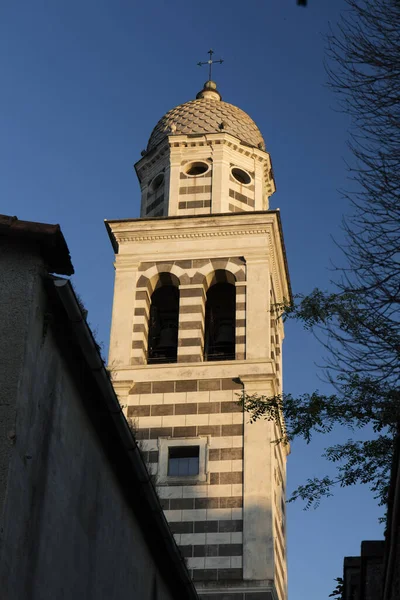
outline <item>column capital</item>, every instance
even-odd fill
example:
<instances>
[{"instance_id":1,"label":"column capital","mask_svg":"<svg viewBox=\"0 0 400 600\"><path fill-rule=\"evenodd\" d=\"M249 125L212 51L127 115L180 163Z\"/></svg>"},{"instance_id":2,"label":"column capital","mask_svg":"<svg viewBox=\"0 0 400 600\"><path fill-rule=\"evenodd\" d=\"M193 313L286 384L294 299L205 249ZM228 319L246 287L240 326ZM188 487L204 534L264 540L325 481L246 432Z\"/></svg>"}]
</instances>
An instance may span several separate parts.
<instances>
[{"instance_id":1,"label":"column capital","mask_svg":"<svg viewBox=\"0 0 400 600\"><path fill-rule=\"evenodd\" d=\"M119 380L121 381L115 380L117 381L112 381L112 385L120 403L122 403L122 401L126 399L129 394L130 389L133 387L133 380Z\"/></svg>"},{"instance_id":2,"label":"column capital","mask_svg":"<svg viewBox=\"0 0 400 600\"><path fill-rule=\"evenodd\" d=\"M273 395L275 386L274 383L275 375L259 374L250 374L246 375L241 375L240 379L244 386L246 392L256 392L260 393L260 387L265 389L265 391L261 392L264 395Z\"/></svg>"}]
</instances>

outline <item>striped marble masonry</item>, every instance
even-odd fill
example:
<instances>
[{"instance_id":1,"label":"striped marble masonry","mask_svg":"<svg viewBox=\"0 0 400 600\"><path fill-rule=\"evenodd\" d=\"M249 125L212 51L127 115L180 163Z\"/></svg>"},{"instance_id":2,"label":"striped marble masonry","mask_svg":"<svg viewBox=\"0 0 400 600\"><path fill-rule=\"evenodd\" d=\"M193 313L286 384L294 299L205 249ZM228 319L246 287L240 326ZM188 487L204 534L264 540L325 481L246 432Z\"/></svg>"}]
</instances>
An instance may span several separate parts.
<instances>
[{"instance_id":1,"label":"striped marble masonry","mask_svg":"<svg viewBox=\"0 0 400 600\"><path fill-rule=\"evenodd\" d=\"M150 263L141 263L136 287L135 304L132 338L131 364L145 364L147 360L148 326L151 300L151 296L156 286L166 282L171 283L179 288L179 305L178 362L203 362L204 344L204 328L206 297L207 291L210 285L215 282L228 280L236 283L236 360L244 360L246 353L246 275L244 259L237 257L229 258L205 259Z\"/></svg>"},{"instance_id":2,"label":"striped marble masonry","mask_svg":"<svg viewBox=\"0 0 400 600\"><path fill-rule=\"evenodd\" d=\"M282 454L282 449L281 445L274 444L274 451L275 462L274 475L275 484L274 493L275 513L274 511L275 555L275 577L280 591L282 595L287 585L286 566L286 505L285 500L286 496L285 483L286 479L285 464ZM277 429L276 435L278 438L279 434Z\"/></svg>"},{"instance_id":3,"label":"striped marble masonry","mask_svg":"<svg viewBox=\"0 0 400 600\"><path fill-rule=\"evenodd\" d=\"M271 335L271 357L275 364L276 373L280 386L282 385L282 358L281 354L282 338L282 320L279 318L278 309L276 305L276 298L273 290L274 290L273 282L271 281L270 301L271 311L270 327Z\"/></svg>"},{"instance_id":4,"label":"striped marble masonry","mask_svg":"<svg viewBox=\"0 0 400 600\"><path fill-rule=\"evenodd\" d=\"M183 477L181 483L158 485L157 489L162 506L176 540L196 581L240 579L242 575L243 487L243 437L244 415L239 400L240 385L234 380L208 380L165 382L149 382L134 385L129 395L127 412L128 418L134 421L144 458L151 472L158 478L160 439L188 439L207 438L207 450L206 463L207 479L204 483L186 484Z\"/></svg>"},{"instance_id":5,"label":"striped marble masonry","mask_svg":"<svg viewBox=\"0 0 400 600\"><path fill-rule=\"evenodd\" d=\"M178 212L179 215L186 215L207 214L211 213L212 183L212 164L210 164L209 169L206 173L193 176L188 175L183 171L180 172L180 182L179 191ZM181 166L184 167L186 163L191 161L182 161Z\"/></svg>"}]
</instances>

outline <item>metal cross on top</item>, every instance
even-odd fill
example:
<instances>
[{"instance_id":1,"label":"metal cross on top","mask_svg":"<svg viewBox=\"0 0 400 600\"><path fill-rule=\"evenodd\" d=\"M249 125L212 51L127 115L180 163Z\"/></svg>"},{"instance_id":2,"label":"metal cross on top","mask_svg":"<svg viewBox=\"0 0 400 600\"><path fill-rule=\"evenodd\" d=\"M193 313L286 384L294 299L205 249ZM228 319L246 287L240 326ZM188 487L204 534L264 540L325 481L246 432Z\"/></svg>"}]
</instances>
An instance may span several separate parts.
<instances>
[{"instance_id":1,"label":"metal cross on top","mask_svg":"<svg viewBox=\"0 0 400 600\"><path fill-rule=\"evenodd\" d=\"M198 66L209 65L209 79L211 82L212 69L212 65L218 63L222 64L224 62L223 59L216 60L212 60L212 56L214 52L211 48L208 52L208 53L210 57L208 61L200 62L197 63Z\"/></svg>"}]
</instances>

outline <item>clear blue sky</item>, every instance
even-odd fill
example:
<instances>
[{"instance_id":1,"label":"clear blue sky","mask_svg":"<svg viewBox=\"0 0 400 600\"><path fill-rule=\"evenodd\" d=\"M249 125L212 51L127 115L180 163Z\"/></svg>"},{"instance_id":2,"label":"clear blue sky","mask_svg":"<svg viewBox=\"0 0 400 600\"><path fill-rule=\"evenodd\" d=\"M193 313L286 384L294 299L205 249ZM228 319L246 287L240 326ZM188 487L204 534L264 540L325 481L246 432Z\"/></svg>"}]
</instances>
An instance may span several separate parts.
<instances>
[{"instance_id":1,"label":"clear blue sky","mask_svg":"<svg viewBox=\"0 0 400 600\"><path fill-rule=\"evenodd\" d=\"M24 0L2 3L0 10L0 212L27 220L60 223L68 243L76 273L73 280L88 309L90 323L107 348L110 323L113 281L113 254L102 220L139 216L139 188L132 166L137 161L157 120L171 107L193 98L206 79L206 69L195 66L211 46L226 62L215 67L215 77L224 99L249 113L263 132L273 162L277 188L270 207L281 209L293 291L300 292L330 285L329 260L341 260L330 235L340 239L340 216L349 209L338 190L346 186L345 164L348 118L334 110L337 101L325 86L323 35L345 7L344 0L309 0L309 8L296 7L296 0L221 0L205 3L180 0L141 2L123 0ZM377 523L380 512L367 488L340 491L315 511L303 512L301 504L288 505L289 600L325 600L334 587L333 579L341 574L344 555L358 555L361 539L380 539L383 529ZM285 391L299 393L321 386L314 363L320 361L321 350L311 336L290 323L284 344ZM288 491L310 476L324 474L325 465L319 456L327 440L321 439L309 447L294 442L288 468Z\"/></svg>"}]
</instances>

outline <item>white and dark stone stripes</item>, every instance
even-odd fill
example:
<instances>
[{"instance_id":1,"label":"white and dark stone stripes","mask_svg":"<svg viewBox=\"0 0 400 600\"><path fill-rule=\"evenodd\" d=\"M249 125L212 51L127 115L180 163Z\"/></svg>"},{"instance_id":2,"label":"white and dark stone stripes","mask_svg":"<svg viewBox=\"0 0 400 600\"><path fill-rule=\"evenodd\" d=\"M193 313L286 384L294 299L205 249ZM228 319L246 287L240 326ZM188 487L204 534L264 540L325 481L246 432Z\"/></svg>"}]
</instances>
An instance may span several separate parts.
<instances>
[{"instance_id":1,"label":"white and dark stone stripes","mask_svg":"<svg viewBox=\"0 0 400 600\"><path fill-rule=\"evenodd\" d=\"M202 600L274 600L274 597L270 591L263 591L257 592L253 591L249 592L232 592L225 590L220 592L216 591L210 594L205 594L199 593L199 599Z\"/></svg>"},{"instance_id":2,"label":"white and dark stone stripes","mask_svg":"<svg viewBox=\"0 0 400 600\"><path fill-rule=\"evenodd\" d=\"M188 564L190 574L191 574L193 581L209 581L228 582L234 580L242 580L242 568L194 568L192 571L190 568L190 564ZM222 600L226 600L227 597L225 593L224 595L220 596ZM210 562L216 562L211 560L206 562L210 565ZM193 563L193 558L191 562Z\"/></svg>"},{"instance_id":3,"label":"white and dark stone stripes","mask_svg":"<svg viewBox=\"0 0 400 600\"><path fill-rule=\"evenodd\" d=\"M179 195L178 210L183 214L193 214L210 213L211 209L212 181L212 174L210 170L208 173L193 178L181 173L182 184L179 188Z\"/></svg>"},{"instance_id":4,"label":"white and dark stone stripes","mask_svg":"<svg viewBox=\"0 0 400 600\"><path fill-rule=\"evenodd\" d=\"M158 273L162 273L171 272L177 277L179 285L187 285L191 283L207 283L204 281L209 274L218 269L226 270L232 273L237 281L245 281L245 262L243 258L239 257L224 257L226 258L204 259L193 259L172 261L144 262L140 264L138 269L144 279L139 279L138 284L139 287L145 287L152 278Z\"/></svg>"},{"instance_id":5,"label":"white and dark stone stripes","mask_svg":"<svg viewBox=\"0 0 400 600\"><path fill-rule=\"evenodd\" d=\"M181 186L179 189L179 195L196 194L207 193L208 195L211 191L211 185L205 185L201 185L185 186Z\"/></svg>"},{"instance_id":6,"label":"white and dark stone stripes","mask_svg":"<svg viewBox=\"0 0 400 600\"><path fill-rule=\"evenodd\" d=\"M186 563L189 569L193 569L193 573L203 570L235 569L241 569L243 561L242 557L243 553L243 548L241 543L239 544L213 544L181 545L179 546L182 556L186 559Z\"/></svg>"},{"instance_id":7,"label":"white and dark stone stripes","mask_svg":"<svg viewBox=\"0 0 400 600\"><path fill-rule=\"evenodd\" d=\"M128 407L128 417L132 418L143 417L147 417L198 414L213 414L236 413L243 413L243 408L238 401L212 402L203 402L199 403L193 402L174 404L148 404L132 405ZM215 453L211 456L221 456L221 452Z\"/></svg>"},{"instance_id":8,"label":"white and dark stone stripes","mask_svg":"<svg viewBox=\"0 0 400 600\"><path fill-rule=\"evenodd\" d=\"M227 497L183 498L160 498L161 505L164 511L185 511L207 509L243 508L243 496L229 496ZM238 473L239 477L234 479L238 481L242 481L242 473ZM237 474L227 473L223 474L229 477Z\"/></svg>"},{"instance_id":9,"label":"white and dark stone stripes","mask_svg":"<svg viewBox=\"0 0 400 600\"><path fill-rule=\"evenodd\" d=\"M220 520L177 522L171 522L170 527L183 556L189 559L188 566L195 569L214 568L237 568L242 566L243 546L243 522L240 518L236 520ZM210 560L212 556L217 559L221 556L221 560ZM207 560L197 560L202 558Z\"/></svg>"},{"instance_id":10,"label":"white and dark stone stripes","mask_svg":"<svg viewBox=\"0 0 400 600\"><path fill-rule=\"evenodd\" d=\"M230 436L239 436L243 435L243 423L238 424L220 425L197 425L161 427L140 427L136 433L136 438L142 440L158 439L160 437L187 437L192 438L198 436L204 436L209 435L217 437Z\"/></svg>"},{"instance_id":11,"label":"white and dark stone stripes","mask_svg":"<svg viewBox=\"0 0 400 600\"><path fill-rule=\"evenodd\" d=\"M282 533L280 525L276 519L274 526L275 526L276 537L275 542L276 548L276 552L278 564L281 576L283 579L285 576L285 571L284 567L285 561L285 551L283 541Z\"/></svg>"},{"instance_id":12,"label":"white and dark stone stripes","mask_svg":"<svg viewBox=\"0 0 400 600\"><path fill-rule=\"evenodd\" d=\"M230 175L229 179L231 183L233 186L231 187L234 187L239 190L245 190L252 198L254 195L255 187L254 183L249 185L242 184L238 183L236 179L231 175ZM249 173L252 178L253 180L255 176L255 174L253 173ZM232 168L235 165L231 165Z\"/></svg>"},{"instance_id":13,"label":"white and dark stone stripes","mask_svg":"<svg viewBox=\"0 0 400 600\"><path fill-rule=\"evenodd\" d=\"M183 201L178 202L178 208L181 210L193 209L206 208L210 209L211 207L211 200L187 200ZM209 209L208 211L204 211L205 215L211 211Z\"/></svg>"},{"instance_id":14,"label":"white and dark stone stripes","mask_svg":"<svg viewBox=\"0 0 400 600\"><path fill-rule=\"evenodd\" d=\"M135 296L135 301L134 318L132 338L132 345L131 364L144 364L147 353L149 320L151 299L147 287L144 287L140 289L138 287Z\"/></svg>"},{"instance_id":15,"label":"white and dark stone stripes","mask_svg":"<svg viewBox=\"0 0 400 600\"><path fill-rule=\"evenodd\" d=\"M243 519L238 519L234 520L230 519L223 520L175 521L170 521L169 524L171 530L174 535L179 535L178 540L179 544L190 543L194 544L207 539L210 540L216 538L206 538L205 534L227 534L241 532L243 531Z\"/></svg>"},{"instance_id":16,"label":"white and dark stone stripes","mask_svg":"<svg viewBox=\"0 0 400 600\"><path fill-rule=\"evenodd\" d=\"M139 274L135 299L134 321L133 326L131 364L143 364L147 361L148 327L152 292L160 285L171 284L179 288L178 362L203 362L206 294L209 286L220 281L229 281L236 284L236 359L243 360L245 356L246 316L245 307L246 291L244 282L246 278L244 260L239 257L212 259L197 259L181 261L163 261L155 263L142 263L139 267Z\"/></svg>"},{"instance_id":17,"label":"white and dark stone stripes","mask_svg":"<svg viewBox=\"0 0 400 600\"><path fill-rule=\"evenodd\" d=\"M236 322L235 337L236 335L235 344L235 352L236 360L244 360L246 357L246 285L242 283L240 284L236 283Z\"/></svg>"},{"instance_id":18,"label":"white and dark stone stripes","mask_svg":"<svg viewBox=\"0 0 400 600\"><path fill-rule=\"evenodd\" d=\"M203 360L204 344L204 329L205 307L206 293L203 285L192 285L190 286L180 286L180 293L179 329L178 334L178 362L199 362Z\"/></svg>"},{"instance_id":19,"label":"white and dark stone stripes","mask_svg":"<svg viewBox=\"0 0 400 600\"><path fill-rule=\"evenodd\" d=\"M243 447L236 448L225 448L209 449L208 456L208 461L214 462L227 461L232 461L237 460L242 461L243 457ZM159 458L159 454L157 450L151 450L147 451L142 451L143 457L146 463L158 463ZM157 407L159 405L154 405Z\"/></svg>"},{"instance_id":20,"label":"white and dark stone stripes","mask_svg":"<svg viewBox=\"0 0 400 600\"><path fill-rule=\"evenodd\" d=\"M275 364L275 368L279 383L281 386L282 375L281 371L282 359L281 351L282 341L281 322L277 313L276 298L274 292L273 283L271 279L270 304L270 311L271 316L270 323L271 340L270 338L271 353L271 357Z\"/></svg>"},{"instance_id":21,"label":"white and dark stone stripes","mask_svg":"<svg viewBox=\"0 0 400 600\"><path fill-rule=\"evenodd\" d=\"M230 378L215 378L209 379L176 380L136 382L129 391L129 395L158 394L171 394L185 392L192 392L223 391L234 390L239 391L243 388L240 383Z\"/></svg>"},{"instance_id":22,"label":"white and dark stone stripes","mask_svg":"<svg viewBox=\"0 0 400 600\"><path fill-rule=\"evenodd\" d=\"M174 392L182 389L182 383L174 382L152 382L148 387L135 386L129 398L128 416L134 419L138 427L137 437L142 439L143 455L152 472L156 473L159 456L157 449L159 437L192 438L208 436L207 463L208 481L201 484L161 485L157 486L162 508L194 578L199 581L206 580L223 581L242 577L243 482L243 410L235 396L238 384L230 379L186 381L183 386L186 391ZM172 402L178 393L183 399L188 401ZM153 392L161 402L150 402ZM192 401L198 398L205 398L205 394L209 401ZM170 427L156 426L169 422ZM208 424L195 424L197 420Z\"/></svg>"},{"instance_id":23,"label":"white and dark stone stripes","mask_svg":"<svg viewBox=\"0 0 400 600\"><path fill-rule=\"evenodd\" d=\"M180 545L179 548L183 557L187 558L198 557L221 557L242 556L243 550L242 544L200 544L192 545Z\"/></svg>"},{"instance_id":24,"label":"white and dark stone stripes","mask_svg":"<svg viewBox=\"0 0 400 600\"><path fill-rule=\"evenodd\" d=\"M151 213L157 209L163 208L164 202L164 196L163 194L157 197L148 204L146 208L146 215L151 217L150 213Z\"/></svg>"},{"instance_id":25,"label":"white and dark stone stripes","mask_svg":"<svg viewBox=\"0 0 400 600\"><path fill-rule=\"evenodd\" d=\"M241 212L254 210L255 206L255 188L254 184L246 185L239 183L230 173L229 182L229 203L228 207L230 212ZM251 176L254 182L254 172Z\"/></svg>"},{"instance_id":26,"label":"white and dark stone stripes","mask_svg":"<svg viewBox=\"0 0 400 600\"><path fill-rule=\"evenodd\" d=\"M234 206L243 210L248 210L248 206L249 207L254 209L255 203L254 199L247 196L240 192L236 191L232 189L229 189L229 196L233 201L239 204L233 204Z\"/></svg>"}]
</instances>

